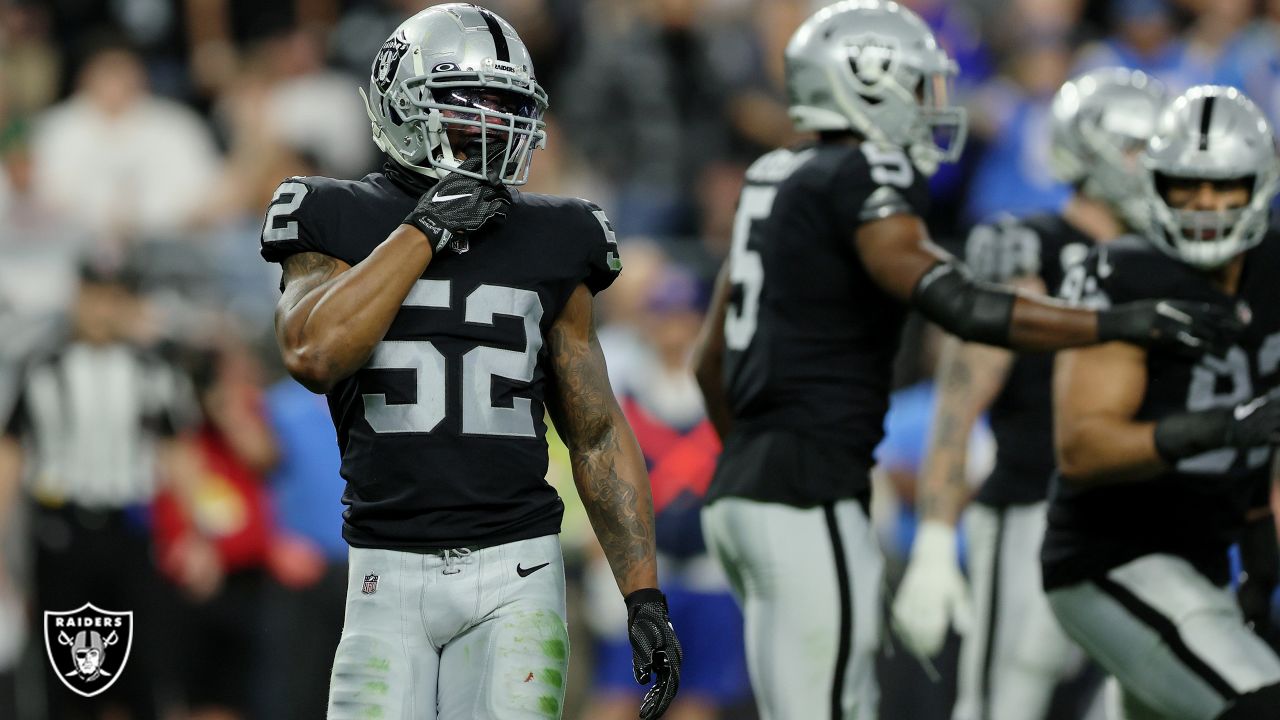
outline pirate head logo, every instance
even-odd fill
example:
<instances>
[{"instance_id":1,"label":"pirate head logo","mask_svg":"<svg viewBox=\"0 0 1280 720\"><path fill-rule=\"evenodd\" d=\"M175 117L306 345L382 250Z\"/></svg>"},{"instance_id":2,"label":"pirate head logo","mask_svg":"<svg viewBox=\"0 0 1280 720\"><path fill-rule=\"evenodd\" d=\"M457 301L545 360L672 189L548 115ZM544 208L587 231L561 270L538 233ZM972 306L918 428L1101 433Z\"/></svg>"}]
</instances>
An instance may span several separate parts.
<instances>
[{"instance_id":1,"label":"pirate head logo","mask_svg":"<svg viewBox=\"0 0 1280 720\"><path fill-rule=\"evenodd\" d=\"M372 78L377 88L383 93L387 92L393 81L401 59L408 49L409 45L406 39L398 33L389 38L383 45L375 57L372 70Z\"/></svg>"},{"instance_id":2,"label":"pirate head logo","mask_svg":"<svg viewBox=\"0 0 1280 720\"><path fill-rule=\"evenodd\" d=\"M900 54L897 42L893 38L868 34L851 37L847 43L850 66L857 82L868 88L874 88L887 78L891 78L896 72Z\"/></svg>"},{"instance_id":3,"label":"pirate head logo","mask_svg":"<svg viewBox=\"0 0 1280 720\"><path fill-rule=\"evenodd\" d=\"M52 667L65 686L74 692L85 697L93 697L105 691L117 680L127 662L131 646L134 613L106 611L87 603L76 610L60 612L48 611L44 612L44 626L46 650Z\"/></svg>"}]
</instances>

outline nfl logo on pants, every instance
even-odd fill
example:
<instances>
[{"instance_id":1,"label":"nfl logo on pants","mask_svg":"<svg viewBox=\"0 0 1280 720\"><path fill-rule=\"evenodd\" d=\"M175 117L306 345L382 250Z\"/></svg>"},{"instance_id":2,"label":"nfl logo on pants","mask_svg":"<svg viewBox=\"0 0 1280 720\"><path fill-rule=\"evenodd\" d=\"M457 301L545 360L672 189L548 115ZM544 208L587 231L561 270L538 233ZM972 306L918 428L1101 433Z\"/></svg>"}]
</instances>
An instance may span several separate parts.
<instances>
[{"instance_id":1,"label":"nfl logo on pants","mask_svg":"<svg viewBox=\"0 0 1280 720\"><path fill-rule=\"evenodd\" d=\"M361 590L362 594L370 595L375 593L377 589L378 579L378 575L372 573L365 576Z\"/></svg>"}]
</instances>

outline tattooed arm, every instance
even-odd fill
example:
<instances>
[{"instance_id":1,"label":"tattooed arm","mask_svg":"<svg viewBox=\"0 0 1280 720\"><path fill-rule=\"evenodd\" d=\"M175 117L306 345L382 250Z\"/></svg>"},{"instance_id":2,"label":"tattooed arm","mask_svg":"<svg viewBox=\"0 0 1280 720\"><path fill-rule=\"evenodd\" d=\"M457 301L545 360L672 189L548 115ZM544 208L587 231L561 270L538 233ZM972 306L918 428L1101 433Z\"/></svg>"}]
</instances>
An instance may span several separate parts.
<instances>
[{"instance_id":1,"label":"tattooed arm","mask_svg":"<svg viewBox=\"0 0 1280 720\"><path fill-rule=\"evenodd\" d=\"M585 286L579 285L547 336L553 369L554 390L547 403L557 430L569 449L574 479L590 520L624 596L636 590L658 587L652 499L644 460L633 433L612 392L603 355L595 333L591 295Z\"/></svg>"},{"instance_id":2,"label":"tattooed arm","mask_svg":"<svg viewBox=\"0 0 1280 720\"><path fill-rule=\"evenodd\" d=\"M276 336L288 373L313 392L325 392L363 366L378 342L382 339L407 295L432 259L432 248L425 235L411 226L401 225L364 260L353 267L342 261L320 253L306 252L290 256L283 261L282 293L275 315Z\"/></svg>"},{"instance_id":3,"label":"tattooed arm","mask_svg":"<svg viewBox=\"0 0 1280 720\"><path fill-rule=\"evenodd\" d=\"M918 485L917 512L922 520L934 520L954 525L969 496L967 477L969 438L978 419L992 404L1004 386L1015 356L1013 352L991 346L965 342L949 335L944 341L936 374L937 401L930 440ZM1044 294L1044 282L1035 275L1012 279L1008 284L1019 291Z\"/></svg>"},{"instance_id":4,"label":"tattooed arm","mask_svg":"<svg viewBox=\"0 0 1280 720\"><path fill-rule=\"evenodd\" d=\"M936 374L937 400L929 444L918 487L917 510L922 520L935 520L954 525L969 496L967 477L969 437L980 415L988 409L1003 387L1015 356L1013 352L990 346L964 342L950 335L945 340Z\"/></svg>"},{"instance_id":5,"label":"tattooed arm","mask_svg":"<svg viewBox=\"0 0 1280 720\"><path fill-rule=\"evenodd\" d=\"M712 304L695 345L693 363L695 377L702 394L707 415L721 440L726 439L732 426L732 415L723 382L722 366L725 347L724 336L724 326L732 283L729 279L730 262L726 260L717 278L712 300Z\"/></svg>"},{"instance_id":6,"label":"tattooed arm","mask_svg":"<svg viewBox=\"0 0 1280 720\"><path fill-rule=\"evenodd\" d=\"M909 650L921 658L933 657L941 650L948 626L963 634L972 622L967 587L958 563L955 525L961 510L968 500L969 488L966 478L968 441L975 421L1001 391L1014 355L1000 348L964 342L953 336L946 337L937 371L937 403L927 456L919 479L917 509L920 520L907 567L891 608L893 626Z\"/></svg>"}]
</instances>

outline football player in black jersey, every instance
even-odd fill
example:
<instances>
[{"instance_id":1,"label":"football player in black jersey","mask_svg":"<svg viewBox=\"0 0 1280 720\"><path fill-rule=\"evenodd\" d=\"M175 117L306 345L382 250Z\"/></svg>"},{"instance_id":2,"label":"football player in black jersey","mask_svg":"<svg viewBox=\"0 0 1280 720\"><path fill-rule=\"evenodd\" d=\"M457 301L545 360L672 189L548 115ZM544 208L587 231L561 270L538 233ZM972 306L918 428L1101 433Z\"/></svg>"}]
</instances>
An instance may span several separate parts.
<instances>
[{"instance_id":1,"label":"football player in black jersey","mask_svg":"<svg viewBox=\"0 0 1280 720\"><path fill-rule=\"evenodd\" d=\"M1143 238L1125 237L1096 249L1084 264L1068 271L1061 294L1099 308L1157 295L1212 302L1253 316L1247 330L1229 347L1199 359L1148 355L1142 348L1116 343L1059 353L1054 372L1054 421L1057 462L1042 553L1043 578L1051 606L1063 629L1117 680L1123 717L1189 720L1257 720L1280 717L1280 659L1246 624L1265 621L1265 612L1246 618L1229 591L1228 547L1239 539L1249 578L1268 598L1276 580L1276 528L1268 507L1270 462L1280 431L1280 287L1274 275L1280 264L1280 237L1268 232L1267 222L1279 175L1272 130L1257 107L1235 88L1200 86L1187 91L1165 110L1143 158L1148 215Z\"/></svg>"},{"instance_id":2,"label":"football player in black jersey","mask_svg":"<svg viewBox=\"0 0 1280 720\"><path fill-rule=\"evenodd\" d=\"M328 394L346 481L343 535L352 547L345 625L332 673L328 717L460 720L561 717L568 657L563 563L558 541L563 502L544 479L548 462L543 411L550 412L571 453L575 482L626 601L636 680L657 680L642 702L641 718L660 717L678 689L681 652L657 584L652 505L643 457L610 389L593 325L592 295L609 286L622 267L614 234L602 211L585 201L521 193L532 151L544 140L545 93L535 81L528 52L508 22L477 6L458 3L430 7L401 24L374 59L366 100L376 143L390 157L383 171L354 182L305 176L283 182L267 212L261 254L284 267L276 337L289 372L309 389Z\"/></svg>"},{"instance_id":3,"label":"football player in black jersey","mask_svg":"<svg viewBox=\"0 0 1280 720\"><path fill-rule=\"evenodd\" d=\"M1207 304L1147 300L1098 313L1070 308L973 278L966 268L930 244L922 221L929 173L958 154L965 126L962 111L949 105L947 90L956 68L919 17L892 2L850 0L821 9L796 31L785 53L792 118L798 129L817 132L817 143L768 153L750 166L739 202L732 245L696 362L709 413L726 442L703 511L704 535L742 597L752 684L766 718L874 718L879 700L872 666L878 641L882 559L865 512L873 450L881 438L900 330L909 305L965 340L1041 351L1117 339L1194 350L1218 343L1233 330L1228 313Z\"/></svg>"},{"instance_id":4,"label":"football player in black jersey","mask_svg":"<svg viewBox=\"0 0 1280 720\"><path fill-rule=\"evenodd\" d=\"M1039 720L1046 715L1056 686L1082 668L1083 654L1062 632L1045 599L1039 571L1039 547L1044 533L1048 484L1054 467L1050 396L1052 354L1017 356L1008 350L946 338L937 372L937 408L917 500L919 524L908 567L893 604L894 628L910 649L926 658L940 652L949 623L968 631L962 645L957 699L952 720ZM1057 291L1068 268L1083 262L1094 242L1107 242L1139 225L1143 182L1137 160L1166 101L1162 84L1140 72L1110 67L1090 72L1063 85L1051 107L1051 164L1055 175L1075 188L1062 212L974 227L967 241L966 262L977 276L1041 293ZM966 512L966 554L971 583L966 583L958 561L955 525L969 497L967 445L975 423L987 411L997 445L996 464Z\"/></svg>"}]
</instances>

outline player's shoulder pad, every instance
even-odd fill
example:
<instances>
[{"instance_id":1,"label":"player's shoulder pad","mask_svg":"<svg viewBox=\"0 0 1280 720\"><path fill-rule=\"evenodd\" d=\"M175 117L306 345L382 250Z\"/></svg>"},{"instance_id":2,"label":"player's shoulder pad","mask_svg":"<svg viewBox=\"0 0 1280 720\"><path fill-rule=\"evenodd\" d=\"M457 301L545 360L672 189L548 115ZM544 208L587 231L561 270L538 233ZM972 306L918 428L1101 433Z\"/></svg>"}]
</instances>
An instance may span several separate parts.
<instances>
[{"instance_id":1,"label":"player's shoulder pad","mask_svg":"<svg viewBox=\"0 0 1280 720\"><path fill-rule=\"evenodd\" d=\"M320 210L327 204L321 197L327 195L333 181L328 178L310 176L302 177L284 178L277 187L267 208L260 236L262 257L270 262L280 262L289 256L301 252L323 252L320 230L325 222Z\"/></svg>"},{"instance_id":2,"label":"player's shoulder pad","mask_svg":"<svg viewBox=\"0 0 1280 720\"><path fill-rule=\"evenodd\" d=\"M261 233L261 253L266 260L276 263L297 252L317 252L350 261L353 251L350 245L353 239L340 237L333 233L342 215L356 206L364 206L387 190L366 178L359 180L336 179L321 176L288 177L279 184L267 209Z\"/></svg>"},{"instance_id":3,"label":"player's shoulder pad","mask_svg":"<svg viewBox=\"0 0 1280 720\"><path fill-rule=\"evenodd\" d=\"M594 295L610 286L622 270L623 265L618 241L612 224L603 210L593 202L579 198L520 192L513 192L514 203L525 210L534 212L535 222L553 224L568 254L565 261L580 268L582 281Z\"/></svg>"},{"instance_id":4,"label":"player's shoulder pad","mask_svg":"<svg viewBox=\"0 0 1280 720\"><path fill-rule=\"evenodd\" d=\"M623 267L619 244L612 224L600 207L587 200L577 199L585 212L583 221L585 225L584 236L587 242L587 271L583 281L593 295L609 287L622 271Z\"/></svg>"},{"instance_id":5,"label":"player's shoulder pad","mask_svg":"<svg viewBox=\"0 0 1280 720\"><path fill-rule=\"evenodd\" d=\"M898 214L925 215L928 202L927 179L914 165L905 150L895 146L879 144L867 141L857 145L839 146L833 151L820 153L811 165L825 176L826 191L847 222L866 223Z\"/></svg>"},{"instance_id":6,"label":"player's shoulder pad","mask_svg":"<svg viewBox=\"0 0 1280 720\"><path fill-rule=\"evenodd\" d=\"M1140 236L1127 235L1093 247L1083 262L1067 270L1060 293L1063 299L1089 307L1102 308L1135 300L1163 297L1178 297L1179 285L1189 279L1189 268L1161 252Z\"/></svg>"}]
</instances>

